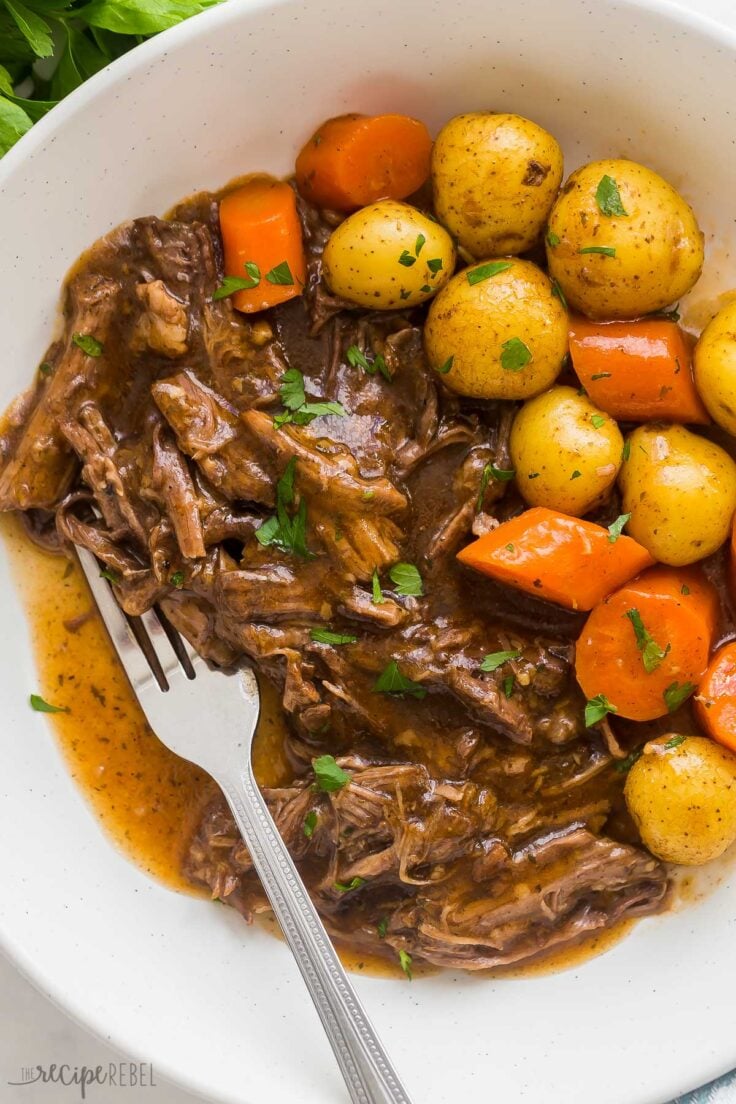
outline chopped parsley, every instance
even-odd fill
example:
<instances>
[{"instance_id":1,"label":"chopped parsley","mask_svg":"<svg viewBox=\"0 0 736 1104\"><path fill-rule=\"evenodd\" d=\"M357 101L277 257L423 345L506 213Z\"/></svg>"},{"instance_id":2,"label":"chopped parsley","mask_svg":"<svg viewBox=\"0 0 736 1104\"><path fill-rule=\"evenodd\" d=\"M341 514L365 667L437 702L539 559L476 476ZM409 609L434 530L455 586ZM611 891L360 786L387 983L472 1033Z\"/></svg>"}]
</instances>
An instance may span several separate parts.
<instances>
[{"instance_id":1,"label":"chopped parsley","mask_svg":"<svg viewBox=\"0 0 736 1104\"><path fill-rule=\"evenodd\" d=\"M578 254L597 254L609 257L616 257L616 250L614 247L598 246L589 246L578 249Z\"/></svg>"},{"instance_id":2,"label":"chopped parsley","mask_svg":"<svg viewBox=\"0 0 736 1104\"><path fill-rule=\"evenodd\" d=\"M356 876L348 883L335 882L333 888L340 893L344 893L356 889L365 884L365 879Z\"/></svg>"},{"instance_id":3,"label":"chopped parsley","mask_svg":"<svg viewBox=\"0 0 736 1104\"><path fill-rule=\"evenodd\" d=\"M324 629L311 629L310 636L312 641L329 645L338 646L356 643L358 638L354 635L336 633L330 630Z\"/></svg>"},{"instance_id":4,"label":"chopped parsley","mask_svg":"<svg viewBox=\"0 0 736 1104\"><path fill-rule=\"evenodd\" d=\"M395 585L396 593L401 596L421 597L424 593L421 574L415 565L408 563L400 562L393 566L389 572L390 578Z\"/></svg>"},{"instance_id":5,"label":"chopped parsley","mask_svg":"<svg viewBox=\"0 0 736 1104\"><path fill-rule=\"evenodd\" d=\"M443 269L443 262L442 258L431 258L426 262L429 270L434 275Z\"/></svg>"},{"instance_id":6,"label":"chopped parsley","mask_svg":"<svg viewBox=\"0 0 736 1104\"><path fill-rule=\"evenodd\" d=\"M175 572L170 576L169 580L170 584L178 589L182 588L185 580L184 572L180 570Z\"/></svg>"},{"instance_id":7,"label":"chopped parsley","mask_svg":"<svg viewBox=\"0 0 736 1104\"><path fill-rule=\"evenodd\" d=\"M625 462L629 461L631 450L631 442L627 439L624 443L622 451L622 461Z\"/></svg>"},{"instance_id":8,"label":"chopped parsley","mask_svg":"<svg viewBox=\"0 0 736 1104\"><path fill-rule=\"evenodd\" d=\"M113 585L119 585L120 579L118 575L109 568L104 568L99 571L99 576L105 579Z\"/></svg>"},{"instance_id":9,"label":"chopped parsley","mask_svg":"<svg viewBox=\"0 0 736 1104\"><path fill-rule=\"evenodd\" d=\"M653 673L660 665L671 649L669 642L664 649L659 646L645 627L638 609L633 608L626 611L626 616L631 622L635 635L637 647L642 654L642 659L645 670L649 674Z\"/></svg>"},{"instance_id":10,"label":"chopped parsley","mask_svg":"<svg viewBox=\"0 0 736 1104\"><path fill-rule=\"evenodd\" d=\"M372 578L372 600L373 604L382 604L386 601L383 596L379 577L377 568L375 569Z\"/></svg>"},{"instance_id":11,"label":"chopped parsley","mask_svg":"<svg viewBox=\"0 0 736 1104\"><path fill-rule=\"evenodd\" d=\"M629 512L618 516L612 524L608 526L608 541L614 544L622 534L623 529L632 516Z\"/></svg>"},{"instance_id":12,"label":"chopped parsley","mask_svg":"<svg viewBox=\"0 0 736 1104\"><path fill-rule=\"evenodd\" d=\"M72 342L87 355L96 358L102 355L104 347L102 343L95 337L91 334L75 332L72 336Z\"/></svg>"},{"instance_id":13,"label":"chopped parsley","mask_svg":"<svg viewBox=\"0 0 736 1104\"><path fill-rule=\"evenodd\" d=\"M436 368L436 371L440 374L448 374L453 366L454 359L454 355L451 355L442 365Z\"/></svg>"},{"instance_id":14,"label":"chopped parsley","mask_svg":"<svg viewBox=\"0 0 736 1104\"><path fill-rule=\"evenodd\" d=\"M514 545L513 543L509 543L505 545L505 549L512 554L515 550Z\"/></svg>"},{"instance_id":15,"label":"chopped parsley","mask_svg":"<svg viewBox=\"0 0 736 1104\"><path fill-rule=\"evenodd\" d=\"M294 285L295 281L287 261L283 261L274 267L265 274L265 279L270 283L274 285L290 286Z\"/></svg>"},{"instance_id":16,"label":"chopped parsley","mask_svg":"<svg viewBox=\"0 0 736 1104\"><path fill-rule=\"evenodd\" d=\"M670 713L675 712L692 694L696 690L696 686L690 682L686 682L681 685L676 681L667 687L663 693L664 700Z\"/></svg>"},{"instance_id":17,"label":"chopped parsley","mask_svg":"<svg viewBox=\"0 0 736 1104\"><path fill-rule=\"evenodd\" d=\"M426 237L421 233L417 236L414 249L416 258L418 257L421 250L426 242Z\"/></svg>"},{"instance_id":18,"label":"chopped parsley","mask_svg":"<svg viewBox=\"0 0 736 1104\"><path fill-rule=\"evenodd\" d=\"M507 699L511 698L513 693L515 681L513 674L503 678L502 685L504 694Z\"/></svg>"},{"instance_id":19,"label":"chopped parsley","mask_svg":"<svg viewBox=\"0 0 736 1104\"><path fill-rule=\"evenodd\" d=\"M610 702L605 695L600 694L587 701L585 708L585 724L588 729L597 724L609 713L618 713L617 707Z\"/></svg>"},{"instance_id":20,"label":"chopped parsley","mask_svg":"<svg viewBox=\"0 0 736 1104\"><path fill-rule=\"evenodd\" d=\"M377 925L377 933L380 939L384 939L386 937L389 921L389 917L385 916L380 919Z\"/></svg>"},{"instance_id":21,"label":"chopped parsley","mask_svg":"<svg viewBox=\"0 0 736 1104\"><path fill-rule=\"evenodd\" d=\"M557 279L552 279L551 294L558 299L565 310L568 310L568 304L565 295L559 282Z\"/></svg>"},{"instance_id":22,"label":"chopped parsley","mask_svg":"<svg viewBox=\"0 0 736 1104\"><path fill-rule=\"evenodd\" d=\"M468 283L472 286L491 278L500 273L513 267L513 262L509 261L492 261L477 266L466 271L466 276Z\"/></svg>"},{"instance_id":23,"label":"chopped parsley","mask_svg":"<svg viewBox=\"0 0 736 1104\"><path fill-rule=\"evenodd\" d=\"M606 417L601 414L595 414L591 416L591 422L594 428L599 429L606 423Z\"/></svg>"},{"instance_id":24,"label":"chopped parsley","mask_svg":"<svg viewBox=\"0 0 736 1104\"><path fill-rule=\"evenodd\" d=\"M547 244L553 248L557 246L561 243L561 238L554 231L548 230L546 237Z\"/></svg>"},{"instance_id":25,"label":"chopped parsley","mask_svg":"<svg viewBox=\"0 0 736 1104\"><path fill-rule=\"evenodd\" d=\"M402 265L406 267L412 267L416 262L416 257L411 254L408 250L404 250L399 257L398 262Z\"/></svg>"},{"instance_id":26,"label":"chopped parsley","mask_svg":"<svg viewBox=\"0 0 736 1104\"><path fill-rule=\"evenodd\" d=\"M306 398L303 375L298 369L290 368L282 376L280 382L279 396L286 409L284 413L277 415L274 419L274 424L278 429L285 424L293 423L299 425L309 424L316 417L329 415L340 416L346 416L346 412L341 403L330 401L308 402Z\"/></svg>"},{"instance_id":27,"label":"chopped parsley","mask_svg":"<svg viewBox=\"0 0 736 1104\"><path fill-rule=\"evenodd\" d=\"M500 651L488 654L484 657L479 669L484 672L492 672L496 670L506 662L520 657L522 653L520 649L512 650Z\"/></svg>"},{"instance_id":28,"label":"chopped parsley","mask_svg":"<svg viewBox=\"0 0 736 1104\"><path fill-rule=\"evenodd\" d=\"M224 277L222 282L211 296L214 302L228 297L242 290L249 290L258 286L261 279L259 266L254 261L248 261L243 265L248 277L233 276L229 275Z\"/></svg>"},{"instance_id":29,"label":"chopped parsley","mask_svg":"<svg viewBox=\"0 0 736 1104\"><path fill-rule=\"evenodd\" d=\"M607 217L618 216L626 216L627 213L623 206L617 182L610 175L604 175L598 184L595 195L596 201L601 214Z\"/></svg>"},{"instance_id":30,"label":"chopped parsley","mask_svg":"<svg viewBox=\"0 0 736 1104\"><path fill-rule=\"evenodd\" d=\"M503 343L500 350L502 350L500 359L502 368L507 371L518 372L532 360L532 355L531 351L525 343L518 337L513 337Z\"/></svg>"},{"instance_id":31,"label":"chopped parsley","mask_svg":"<svg viewBox=\"0 0 736 1104\"><path fill-rule=\"evenodd\" d=\"M398 951L399 961L401 968L409 980L412 981L412 956L403 949Z\"/></svg>"},{"instance_id":32,"label":"chopped parsley","mask_svg":"<svg viewBox=\"0 0 736 1104\"><path fill-rule=\"evenodd\" d=\"M673 736L665 742L664 747L667 751L673 749L679 746L687 739L687 735L681 733Z\"/></svg>"},{"instance_id":33,"label":"chopped parsley","mask_svg":"<svg viewBox=\"0 0 736 1104\"><path fill-rule=\"evenodd\" d=\"M332 755L327 754L313 759L312 764L315 776L315 784L317 789L328 793L338 791L350 782L351 775L340 767Z\"/></svg>"},{"instance_id":34,"label":"chopped parsley","mask_svg":"<svg viewBox=\"0 0 736 1104\"><path fill-rule=\"evenodd\" d=\"M68 707L60 707L52 704L46 701L40 696L35 694L31 694L29 699L31 707L34 711L51 714L58 713L67 713L70 711Z\"/></svg>"},{"instance_id":35,"label":"chopped parsley","mask_svg":"<svg viewBox=\"0 0 736 1104\"><path fill-rule=\"evenodd\" d=\"M581 477L582 473L578 470L577 469L572 472L572 473L570 477L570 481L575 480Z\"/></svg>"},{"instance_id":36,"label":"chopped parsley","mask_svg":"<svg viewBox=\"0 0 736 1104\"><path fill-rule=\"evenodd\" d=\"M624 759L618 760L615 764L615 770L619 773L627 773L643 754L643 746L636 748L628 755Z\"/></svg>"},{"instance_id":37,"label":"chopped parsley","mask_svg":"<svg viewBox=\"0 0 736 1104\"><path fill-rule=\"evenodd\" d=\"M366 374L372 376L379 372L390 383L393 378L389 370L384 357L382 354L376 354L373 360L369 360L367 356L363 353L357 345L352 345L347 349L346 356L349 364L353 367L358 367L364 370Z\"/></svg>"},{"instance_id":38,"label":"chopped parsley","mask_svg":"<svg viewBox=\"0 0 736 1104\"><path fill-rule=\"evenodd\" d=\"M498 468L491 462L485 464L482 472L479 493L476 505L476 512L481 512L486 491L491 479L500 482L506 482L512 480L516 474L515 469L502 469Z\"/></svg>"},{"instance_id":39,"label":"chopped parsley","mask_svg":"<svg viewBox=\"0 0 736 1104\"><path fill-rule=\"evenodd\" d=\"M303 833L306 838L311 839L318 821L318 813L314 810L310 810L306 815L303 824Z\"/></svg>"},{"instance_id":40,"label":"chopped parsley","mask_svg":"<svg viewBox=\"0 0 736 1104\"><path fill-rule=\"evenodd\" d=\"M264 546L274 546L285 552L289 552L304 559L310 559L315 556L306 546L306 522L307 518L306 501L302 499L297 510L291 516L287 508L294 504L294 483L296 467L296 457L292 457L286 467L276 486L276 515L269 518L255 531L255 538Z\"/></svg>"},{"instance_id":41,"label":"chopped parsley","mask_svg":"<svg viewBox=\"0 0 736 1104\"><path fill-rule=\"evenodd\" d=\"M681 595L686 596L690 594L690 588L685 584L683 584L681 588Z\"/></svg>"},{"instance_id":42,"label":"chopped parsley","mask_svg":"<svg viewBox=\"0 0 736 1104\"><path fill-rule=\"evenodd\" d=\"M402 674L396 660L391 660L381 673L373 686L373 692L399 695L408 694L418 699L426 698L427 690L420 684Z\"/></svg>"},{"instance_id":43,"label":"chopped parsley","mask_svg":"<svg viewBox=\"0 0 736 1104\"><path fill-rule=\"evenodd\" d=\"M48 377L52 372L52 366L49 362L43 361L39 366L39 372L42 377Z\"/></svg>"},{"instance_id":44,"label":"chopped parsley","mask_svg":"<svg viewBox=\"0 0 736 1104\"><path fill-rule=\"evenodd\" d=\"M612 373L605 371L596 373L591 376L591 381L596 381L607 378L611 378Z\"/></svg>"}]
</instances>

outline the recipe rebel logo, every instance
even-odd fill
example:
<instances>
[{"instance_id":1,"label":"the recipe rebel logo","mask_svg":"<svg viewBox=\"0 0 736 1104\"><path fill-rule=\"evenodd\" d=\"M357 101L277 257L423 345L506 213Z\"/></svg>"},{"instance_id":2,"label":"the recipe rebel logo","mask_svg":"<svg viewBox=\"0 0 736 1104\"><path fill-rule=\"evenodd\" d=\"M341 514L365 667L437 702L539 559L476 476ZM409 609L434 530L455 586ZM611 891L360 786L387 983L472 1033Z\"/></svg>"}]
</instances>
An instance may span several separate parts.
<instances>
[{"instance_id":1,"label":"the recipe rebel logo","mask_svg":"<svg viewBox=\"0 0 736 1104\"><path fill-rule=\"evenodd\" d=\"M88 1090L94 1086L102 1086L124 1090L129 1089L139 1090L157 1087L153 1066L149 1063L141 1063L121 1061L98 1065L89 1067L55 1063L45 1066L39 1064L21 1067L19 1079L6 1081L9 1086L22 1087L34 1084L44 1084L50 1086L78 1087L80 1100L85 1101L88 1096Z\"/></svg>"}]
</instances>

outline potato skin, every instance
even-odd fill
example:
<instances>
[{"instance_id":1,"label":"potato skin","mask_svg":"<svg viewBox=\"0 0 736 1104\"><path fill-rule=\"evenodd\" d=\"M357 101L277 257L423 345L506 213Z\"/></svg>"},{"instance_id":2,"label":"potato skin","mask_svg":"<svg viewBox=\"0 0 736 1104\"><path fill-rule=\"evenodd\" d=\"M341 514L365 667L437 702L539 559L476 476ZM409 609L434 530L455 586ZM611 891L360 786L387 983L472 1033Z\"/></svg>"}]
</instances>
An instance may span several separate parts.
<instances>
[{"instance_id":1,"label":"potato skin","mask_svg":"<svg viewBox=\"0 0 736 1104\"><path fill-rule=\"evenodd\" d=\"M552 291L552 286L546 275L530 261L502 258L468 268L454 276L431 304L424 332L425 347L431 367L439 372L452 357L452 367L440 377L447 387L462 395L487 399L525 399L540 393L551 385L559 374L568 344L568 314ZM523 341L531 354L530 362L514 372L502 366L503 344L515 339ZM504 263L510 267L473 285L468 277L485 265Z\"/></svg>"},{"instance_id":2,"label":"potato skin","mask_svg":"<svg viewBox=\"0 0 736 1104\"><path fill-rule=\"evenodd\" d=\"M569 386L556 386L525 403L515 417L510 438L510 451L519 491L529 505L547 507L574 516L582 516L600 501L615 481L622 463L623 438L616 422L608 415L604 414L585 396Z\"/></svg>"},{"instance_id":3,"label":"potato skin","mask_svg":"<svg viewBox=\"0 0 736 1104\"><path fill-rule=\"evenodd\" d=\"M455 248L447 231L411 205L392 200L383 200L362 208L346 218L333 232L326 245L323 257L323 274L331 291L359 307L382 310L399 309L416 305L432 297L448 280L454 271ZM432 271L427 261L442 261L437 271ZM402 264L399 259L403 256L412 263ZM421 245L420 234L426 240Z\"/></svg>"},{"instance_id":4,"label":"potato skin","mask_svg":"<svg viewBox=\"0 0 736 1104\"><path fill-rule=\"evenodd\" d=\"M662 309L685 294L699 278L703 262L703 237L691 208L671 185L653 171L633 161L609 159L593 162L575 171L566 183L550 215L546 243L550 275L558 281L570 305L594 320L632 318ZM604 175L615 180L626 215L604 215L597 204L596 191ZM608 247L616 250L615 256L579 252L588 247Z\"/></svg>"},{"instance_id":5,"label":"potato skin","mask_svg":"<svg viewBox=\"0 0 736 1104\"><path fill-rule=\"evenodd\" d=\"M628 439L628 458L623 464L619 478L623 512L632 514L626 531L662 563L679 566L696 562L716 551L728 537L736 504L736 464L722 448L678 425L664 426L648 425L637 428Z\"/></svg>"},{"instance_id":6,"label":"potato skin","mask_svg":"<svg viewBox=\"0 0 736 1104\"><path fill-rule=\"evenodd\" d=\"M736 436L736 301L729 303L721 309L704 329L695 347L693 364L696 387L704 404L714 421L732 435Z\"/></svg>"},{"instance_id":7,"label":"potato skin","mask_svg":"<svg viewBox=\"0 0 736 1104\"><path fill-rule=\"evenodd\" d=\"M642 755L630 769L624 791L628 808L644 843L651 852L664 861L685 865L701 865L719 857L736 838L736 756L706 737L690 736L676 746L668 749L663 746L674 738L670 733L646 744Z\"/></svg>"},{"instance_id":8,"label":"potato skin","mask_svg":"<svg viewBox=\"0 0 736 1104\"><path fill-rule=\"evenodd\" d=\"M458 115L446 124L435 141L432 157L432 175L435 209L440 220L472 256L477 258L526 251L538 240L560 186L563 168L562 151L552 135L532 121L514 114L484 112Z\"/></svg>"}]
</instances>

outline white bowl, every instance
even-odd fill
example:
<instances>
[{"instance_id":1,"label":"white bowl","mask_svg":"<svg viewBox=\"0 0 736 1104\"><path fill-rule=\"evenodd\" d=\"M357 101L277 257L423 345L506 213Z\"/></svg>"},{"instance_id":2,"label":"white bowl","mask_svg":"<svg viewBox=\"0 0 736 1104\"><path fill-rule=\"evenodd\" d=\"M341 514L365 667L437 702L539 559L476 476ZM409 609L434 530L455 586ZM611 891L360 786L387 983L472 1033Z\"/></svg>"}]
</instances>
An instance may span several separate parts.
<instances>
[{"instance_id":1,"label":"white bowl","mask_svg":"<svg viewBox=\"0 0 736 1104\"><path fill-rule=\"evenodd\" d=\"M551 130L565 146L568 170L592 156L625 154L654 166L685 189L709 235L717 235L704 284L707 295L736 284L730 256L736 153L732 92L736 73L736 38L713 25L659 3L551 0L312 0L306 3L242 1L218 7L140 48L93 79L38 125L0 164L1 407L29 382L52 329L60 280L77 255L100 234L129 216L163 211L178 197L254 169L289 172L296 149L321 119L346 111L398 110L424 118L433 129L456 112L488 106L527 114ZM0 837L3 847L0 935L3 947L38 986L91 1028L186 1086L220 1101L329 1104L346 1099L330 1053L285 945L205 902L172 893L149 880L110 846L68 775L51 736L25 704L36 680L25 619L3 563L0 581L4 625L0 640ZM553 976L497 981L447 974L412 984L360 977L355 982L419 1103L499 1101L509 1104L658 1104L736 1065L732 1010L736 957L734 882L685 910L640 924L626 940L595 961Z\"/></svg>"}]
</instances>

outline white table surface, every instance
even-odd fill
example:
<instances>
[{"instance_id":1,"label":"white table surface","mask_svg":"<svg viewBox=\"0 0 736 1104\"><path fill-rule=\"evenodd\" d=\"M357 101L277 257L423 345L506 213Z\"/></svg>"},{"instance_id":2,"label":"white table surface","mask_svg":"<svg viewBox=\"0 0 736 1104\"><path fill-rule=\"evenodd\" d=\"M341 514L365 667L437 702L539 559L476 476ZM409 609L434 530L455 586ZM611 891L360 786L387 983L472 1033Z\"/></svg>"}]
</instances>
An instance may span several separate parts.
<instances>
[{"instance_id":1,"label":"white table surface","mask_svg":"<svg viewBox=\"0 0 736 1104\"><path fill-rule=\"evenodd\" d=\"M47 1067L54 1063L92 1067L120 1061L123 1056L78 1025L40 994L0 954L0 1104L66 1104L80 1099L79 1087L35 1083L14 1087L7 1082L19 1079L22 1067L37 1064ZM202 1104L201 1099L162 1081L154 1072L155 1087L135 1089L89 1086L86 1099L92 1104L140 1104ZM697 11L736 28L736 0L690 0L674 5ZM736 1104L736 1078L728 1078L675 1104Z\"/></svg>"}]
</instances>

